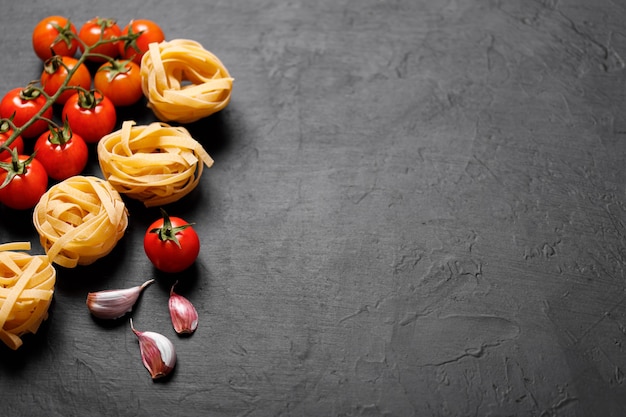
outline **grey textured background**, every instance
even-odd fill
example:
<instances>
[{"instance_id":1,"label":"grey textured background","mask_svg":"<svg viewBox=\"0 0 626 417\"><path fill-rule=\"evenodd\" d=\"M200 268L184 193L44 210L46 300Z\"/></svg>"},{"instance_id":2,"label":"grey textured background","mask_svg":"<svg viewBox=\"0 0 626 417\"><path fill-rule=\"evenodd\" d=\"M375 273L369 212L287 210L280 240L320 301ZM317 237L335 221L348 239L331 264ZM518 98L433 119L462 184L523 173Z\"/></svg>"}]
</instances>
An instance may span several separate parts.
<instances>
[{"instance_id":1,"label":"grey textured background","mask_svg":"<svg viewBox=\"0 0 626 417\"><path fill-rule=\"evenodd\" d=\"M41 65L30 48L30 32L38 20L49 14L67 15L78 25L93 16L115 17L122 25L132 18L150 18L162 25L167 37L196 39L221 59L235 78L232 100L227 110L188 127L215 159L215 166L206 172L197 191L167 211L195 222L202 239L202 254L179 288L200 310L200 327L191 338L177 338L171 329L166 305L169 278L155 274L142 249L142 234L158 212L128 201L132 221L127 234L112 254L92 266L60 271L49 322L16 353L0 348L0 413L7 416L161 415L260 416L626 416L625 191L626 113L624 59L626 52L626 3L615 1L364 0L278 1L153 1L23 1L6 4L1 15L0 93L38 77ZM160 282L145 291L132 316L137 329L162 332L177 344L179 362L172 377L163 383L153 383L140 361L138 345L125 320L107 326L92 319L84 305L87 291L135 285L155 276ZM32 240L34 253L41 252L29 215L1 209L0 240ZM120 120L153 121L154 116L142 105L120 113ZM99 175L94 158L89 171Z\"/></svg>"}]
</instances>

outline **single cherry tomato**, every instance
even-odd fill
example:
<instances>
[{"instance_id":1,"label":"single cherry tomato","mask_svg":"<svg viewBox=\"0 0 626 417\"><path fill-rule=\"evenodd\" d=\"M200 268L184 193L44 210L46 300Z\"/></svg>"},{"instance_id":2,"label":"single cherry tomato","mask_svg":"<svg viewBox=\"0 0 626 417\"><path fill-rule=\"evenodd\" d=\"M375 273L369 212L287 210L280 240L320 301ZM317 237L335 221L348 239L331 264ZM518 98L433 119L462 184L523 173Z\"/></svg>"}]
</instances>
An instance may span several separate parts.
<instances>
[{"instance_id":1,"label":"single cherry tomato","mask_svg":"<svg viewBox=\"0 0 626 417\"><path fill-rule=\"evenodd\" d=\"M195 261L199 253L200 247L199 237L191 225L181 218L175 217L169 217L167 213L162 209L161 211L162 217L151 224L144 235L144 249L147 256L155 267L162 272L171 273L181 272L191 266Z\"/></svg>"},{"instance_id":2,"label":"single cherry tomato","mask_svg":"<svg viewBox=\"0 0 626 417\"><path fill-rule=\"evenodd\" d=\"M32 34L32 43L34 51L39 58L44 61L50 58L54 55L69 56L74 56L79 46L76 28L70 20L62 16L48 16L40 21L35 27Z\"/></svg>"},{"instance_id":3,"label":"single cherry tomato","mask_svg":"<svg viewBox=\"0 0 626 417\"><path fill-rule=\"evenodd\" d=\"M94 76L94 88L100 92L111 100L115 106L126 106L131 105L139 101L143 96L141 75L139 65L129 60L120 61L116 60L101 65Z\"/></svg>"},{"instance_id":4,"label":"single cherry tomato","mask_svg":"<svg viewBox=\"0 0 626 417\"><path fill-rule=\"evenodd\" d=\"M37 140L34 146L35 154L35 159L39 161L44 167L49 177L56 180L63 180L75 175L80 174L86 166L88 159L88 148L84 140L77 134L72 132L68 124L66 122L63 127L50 127L49 131L42 134Z\"/></svg>"},{"instance_id":5,"label":"single cherry tomato","mask_svg":"<svg viewBox=\"0 0 626 417\"><path fill-rule=\"evenodd\" d=\"M14 125L18 127L22 127L36 115L47 103L46 97L42 94L40 89L32 85L23 88L19 87L11 90L4 96L0 102L0 118L12 119ZM22 132L21 136L27 139L36 137L46 130L48 125L47 121L39 119L34 121L29 127ZM50 105L43 113L43 117L49 119L53 118L53 109Z\"/></svg>"},{"instance_id":6,"label":"single cherry tomato","mask_svg":"<svg viewBox=\"0 0 626 417\"><path fill-rule=\"evenodd\" d=\"M0 121L0 147L2 146L13 136L14 132L10 125L7 121ZM17 135L9 145L9 149L15 150L19 154L23 154L24 148L24 142L21 136ZM0 151L0 158L5 159L11 156L10 152L5 149Z\"/></svg>"},{"instance_id":7,"label":"single cherry tomato","mask_svg":"<svg viewBox=\"0 0 626 417\"><path fill-rule=\"evenodd\" d=\"M77 59L70 57L65 57L55 56L44 63L44 69L41 76L41 83L45 92L51 96L55 94L68 76L68 71L72 70L78 63ZM73 74L66 86L77 86L87 90L91 87L91 75L86 65L82 62ZM59 104L64 104L68 98L75 94L77 90L73 88L68 88L60 94L56 101Z\"/></svg>"},{"instance_id":8,"label":"single cherry tomato","mask_svg":"<svg viewBox=\"0 0 626 417\"><path fill-rule=\"evenodd\" d=\"M131 59L140 66L143 55L148 49L148 45L154 42L159 43L165 40L165 36L160 26L151 20L143 19L130 20L132 21L122 30L122 35L128 35L131 39L119 43L119 51L122 58L127 59Z\"/></svg>"},{"instance_id":9,"label":"single cherry tomato","mask_svg":"<svg viewBox=\"0 0 626 417\"><path fill-rule=\"evenodd\" d=\"M42 164L31 156L14 154L14 156L0 162L0 203L17 210L24 210L33 208L39 201L42 195L46 192L48 183L48 176Z\"/></svg>"},{"instance_id":10,"label":"single cherry tomato","mask_svg":"<svg viewBox=\"0 0 626 417\"><path fill-rule=\"evenodd\" d=\"M86 92L82 91L70 97L64 105L62 111L62 119L68 122L73 132L83 138L86 143L96 143L104 136L112 132L116 123L116 110L112 102L105 96L94 90Z\"/></svg>"},{"instance_id":11,"label":"single cherry tomato","mask_svg":"<svg viewBox=\"0 0 626 417\"><path fill-rule=\"evenodd\" d=\"M84 23L80 30L78 35L85 45L90 47L101 41L106 41L90 50L90 53L104 55L102 56L90 56L88 59L95 62L104 62L111 58L116 58L119 54L119 41L114 40L121 35L121 30L115 20L96 17ZM81 42L80 47L81 52L85 53L85 48Z\"/></svg>"}]
</instances>

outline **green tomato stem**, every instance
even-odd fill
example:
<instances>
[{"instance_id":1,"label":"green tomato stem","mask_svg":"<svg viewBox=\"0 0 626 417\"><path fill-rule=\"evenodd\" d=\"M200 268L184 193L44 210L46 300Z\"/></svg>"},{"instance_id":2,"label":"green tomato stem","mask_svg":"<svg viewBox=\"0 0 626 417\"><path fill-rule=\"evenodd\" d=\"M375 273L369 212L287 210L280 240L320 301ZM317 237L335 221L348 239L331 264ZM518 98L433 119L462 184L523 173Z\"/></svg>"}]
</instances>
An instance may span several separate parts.
<instances>
[{"instance_id":1,"label":"green tomato stem","mask_svg":"<svg viewBox=\"0 0 626 417\"><path fill-rule=\"evenodd\" d=\"M167 241L171 241L175 243L181 249L181 245L176 235L181 231L193 225L191 224L186 224L174 227L171 222L170 218L166 211L162 208L160 209L163 220L163 224L162 227L152 229L148 232L157 234L159 240L163 242Z\"/></svg>"}]
</instances>

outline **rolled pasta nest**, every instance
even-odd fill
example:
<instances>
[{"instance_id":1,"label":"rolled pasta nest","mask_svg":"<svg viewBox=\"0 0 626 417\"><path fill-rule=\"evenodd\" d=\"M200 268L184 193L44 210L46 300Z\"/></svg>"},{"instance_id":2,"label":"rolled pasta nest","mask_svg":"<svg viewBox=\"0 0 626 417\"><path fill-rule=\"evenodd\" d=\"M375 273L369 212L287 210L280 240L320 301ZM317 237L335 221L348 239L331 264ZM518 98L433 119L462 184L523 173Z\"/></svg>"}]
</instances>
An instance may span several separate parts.
<instances>
[{"instance_id":1,"label":"rolled pasta nest","mask_svg":"<svg viewBox=\"0 0 626 417\"><path fill-rule=\"evenodd\" d=\"M83 176L74 176L52 186L42 197L34 209L33 216L34 225L40 236L40 242L51 261L63 267L72 268L78 265L88 265L110 253L123 236L128 224L128 213L120 194L107 182L97 177Z\"/></svg>"},{"instance_id":2,"label":"rolled pasta nest","mask_svg":"<svg viewBox=\"0 0 626 417\"><path fill-rule=\"evenodd\" d=\"M36 333L42 323L48 316L48 310L52 300L56 278L56 271L46 255L31 255L18 251L31 250L29 241L0 244L0 339L9 347L14 350L18 349L23 343L21 336L27 333Z\"/></svg>"},{"instance_id":3,"label":"rolled pasta nest","mask_svg":"<svg viewBox=\"0 0 626 417\"><path fill-rule=\"evenodd\" d=\"M210 115L226 107L230 100L233 79L221 61L212 53L206 50L196 41L184 39L176 39L151 44L142 59L141 66L142 90L148 101L148 105L153 111L156 117L162 121L176 121L182 123L190 123Z\"/></svg>"},{"instance_id":4,"label":"rolled pasta nest","mask_svg":"<svg viewBox=\"0 0 626 417\"><path fill-rule=\"evenodd\" d=\"M103 175L117 191L131 198L141 201L147 207L169 204L178 200L189 193L198 185L204 166L211 167L213 160L198 141L192 138L189 132L184 127L174 127L162 122L155 122L148 125L136 126L134 121L124 121L121 129L103 137L99 142L97 148L99 162Z\"/></svg>"}]
</instances>

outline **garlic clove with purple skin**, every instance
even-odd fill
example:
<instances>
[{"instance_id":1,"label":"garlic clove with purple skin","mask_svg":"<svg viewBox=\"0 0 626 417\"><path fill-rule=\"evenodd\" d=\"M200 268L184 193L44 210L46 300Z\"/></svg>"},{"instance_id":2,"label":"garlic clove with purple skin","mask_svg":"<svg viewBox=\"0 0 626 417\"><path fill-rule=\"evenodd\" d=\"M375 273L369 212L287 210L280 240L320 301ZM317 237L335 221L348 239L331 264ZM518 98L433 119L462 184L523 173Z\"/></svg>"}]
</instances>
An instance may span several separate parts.
<instances>
[{"instance_id":1,"label":"garlic clove with purple skin","mask_svg":"<svg viewBox=\"0 0 626 417\"><path fill-rule=\"evenodd\" d=\"M167 376L175 367L177 357L173 343L165 336L159 333L148 331L141 332L135 329L131 317L130 322L131 329L138 339L143 364L149 372L153 380Z\"/></svg>"},{"instance_id":2,"label":"garlic clove with purple skin","mask_svg":"<svg viewBox=\"0 0 626 417\"><path fill-rule=\"evenodd\" d=\"M127 313L131 311L142 291L155 280L151 279L138 286L124 289L105 290L101 291L88 293L86 303L89 310L94 316L103 319L115 319L123 316Z\"/></svg>"},{"instance_id":3,"label":"garlic clove with purple skin","mask_svg":"<svg viewBox=\"0 0 626 417\"><path fill-rule=\"evenodd\" d=\"M174 288L177 283L176 281L172 286L170 292L169 303L168 301L171 319L174 329L179 334L191 334L197 329L198 323L198 315L197 311L191 302L186 298L174 292Z\"/></svg>"}]
</instances>

